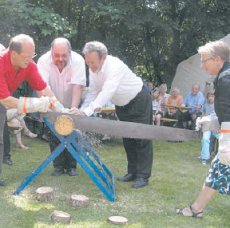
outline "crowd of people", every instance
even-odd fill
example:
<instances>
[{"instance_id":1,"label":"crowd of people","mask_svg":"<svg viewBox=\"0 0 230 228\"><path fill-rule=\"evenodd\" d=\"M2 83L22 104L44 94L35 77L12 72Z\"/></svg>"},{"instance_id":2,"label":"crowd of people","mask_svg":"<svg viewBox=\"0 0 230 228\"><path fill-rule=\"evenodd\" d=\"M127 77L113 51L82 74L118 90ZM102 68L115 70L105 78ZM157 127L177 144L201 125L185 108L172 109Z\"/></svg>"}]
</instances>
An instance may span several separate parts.
<instances>
[{"instance_id":1,"label":"crowd of people","mask_svg":"<svg viewBox=\"0 0 230 228\"><path fill-rule=\"evenodd\" d=\"M201 140L201 150L199 158L202 164L205 165L210 161L212 151L215 154L215 145L216 141L213 139L218 138L218 134L211 130L203 131L202 122L215 120L217 117L214 108L214 102L215 98L214 91L208 91L205 99L205 95L200 91L200 84L193 84L189 93L184 97L180 92L179 88L175 87L171 88L170 94L167 93L167 84L162 84L158 87L154 87L152 82L148 81L147 85L150 91L152 98L153 124L160 126L160 125L172 127L189 129L194 130L201 132L202 139Z\"/></svg>"},{"instance_id":2,"label":"crowd of people","mask_svg":"<svg viewBox=\"0 0 230 228\"><path fill-rule=\"evenodd\" d=\"M163 118L176 121L163 123L182 128L195 129L196 120L206 115L217 115L220 124L230 121L229 116L230 84L230 68L229 59L230 51L226 43L221 41L211 42L199 48L198 51L201 57L201 67L210 74L217 76L215 80L215 92L207 94L207 102L200 89L200 85L194 84L189 92L184 98L177 87L171 89L171 94L167 94L167 85L163 84L156 88L150 83L146 86L143 82L122 60L109 54L106 46L98 41L87 42L82 51L84 58L72 50L70 42L64 38L57 38L52 41L50 50L39 58L37 64L33 60L36 54L34 40L29 35L21 34L12 38L7 49L1 52L0 59L0 81L1 85L0 94L0 173L2 168L2 162L6 145L4 137L7 120L7 110L16 109L14 119L18 114L23 116L28 113L53 111L51 112L67 113L85 116L90 116L101 110L105 105L111 102L115 105L116 114L119 120L152 125L152 124L161 125ZM152 173L153 155L152 140L123 138L123 143L127 158L127 173L116 180L123 182L133 182L132 187L136 189L147 186ZM220 156L221 149L212 162L210 170L204 185L198 197L191 206L177 210L177 214L192 217L202 217L204 208L217 191L224 194L230 194L230 168L229 157ZM64 150L53 162L54 169L51 175L58 176L66 173L70 176L77 176L76 162L68 151ZM208 152L208 146L212 133L221 139L221 145L227 142L223 139L229 134L228 125L223 125L222 132L205 132L202 141L204 148L201 152L202 162L210 159ZM27 81L31 87L36 93L36 97L22 97L16 98L11 96L23 81ZM89 69L89 90L82 102L82 91L86 84L86 74L85 63ZM59 142L52 132L48 132L51 154ZM0 186L5 186L4 182L0 179Z\"/></svg>"},{"instance_id":3,"label":"crowd of people","mask_svg":"<svg viewBox=\"0 0 230 228\"><path fill-rule=\"evenodd\" d=\"M162 84L158 87L154 87L152 82L147 82L152 98L153 119L153 123L156 125L175 126L173 127L185 128L195 130L195 125L197 117L203 116L204 107L207 101L204 95L200 90L200 84L193 84L191 90L185 97L180 93L180 89L176 87L172 88L169 95L167 92L167 84Z\"/></svg>"}]
</instances>

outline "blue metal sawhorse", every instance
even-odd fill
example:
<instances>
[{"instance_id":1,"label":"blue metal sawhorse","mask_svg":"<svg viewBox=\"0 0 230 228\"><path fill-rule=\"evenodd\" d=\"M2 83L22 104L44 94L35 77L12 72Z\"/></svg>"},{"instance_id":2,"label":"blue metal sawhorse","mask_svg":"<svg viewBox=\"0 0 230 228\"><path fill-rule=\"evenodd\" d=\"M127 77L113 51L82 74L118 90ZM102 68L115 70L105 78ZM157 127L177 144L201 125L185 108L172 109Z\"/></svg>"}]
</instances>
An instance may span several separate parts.
<instances>
[{"instance_id":1,"label":"blue metal sawhorse","mask_svg":"<svg viewBox=\"0 0 230 228\"><path fill-rule=\"evenodd\" d=\"M56 157L62 153L65 148L66 148L76 161L86 172L93 181L106 197L110 201L114 202L116 197L115 194L114 177L108 168L102 162L99 157L92 149L84 139L80 133L74 130L69 136L64 137L58 134L55 130L53 125L45 118L43 118L44 122L47 126L54 134L59 140L60 144L56 148L41 165L28 176L24 180L14 193L16 195L20 194L20 192L30 184Z\"/></svg>"}]
</instances>

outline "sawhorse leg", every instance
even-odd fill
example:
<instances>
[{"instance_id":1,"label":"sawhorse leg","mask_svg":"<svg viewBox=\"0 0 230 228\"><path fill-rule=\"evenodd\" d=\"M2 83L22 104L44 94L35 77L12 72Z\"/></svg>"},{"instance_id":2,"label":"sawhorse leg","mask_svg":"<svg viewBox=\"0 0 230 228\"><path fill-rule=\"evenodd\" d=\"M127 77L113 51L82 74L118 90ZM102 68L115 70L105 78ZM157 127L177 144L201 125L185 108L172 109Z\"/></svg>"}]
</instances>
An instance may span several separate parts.
<instances>
[{"instance_id":1,"label":"sawhorse leg","mask_svg":"<svg viewBox=\"0 0 230 228\"><path fill-rule=\"evenodd\" d=\"M25 179L22 183L17 189L14 193L14 195L18 195L25 188L44 170L58 155L60 155L65 148L64 143L61 143L50 155L37 169L32 172L32 174L25 178Z\"/></svg>"}]
</instances>

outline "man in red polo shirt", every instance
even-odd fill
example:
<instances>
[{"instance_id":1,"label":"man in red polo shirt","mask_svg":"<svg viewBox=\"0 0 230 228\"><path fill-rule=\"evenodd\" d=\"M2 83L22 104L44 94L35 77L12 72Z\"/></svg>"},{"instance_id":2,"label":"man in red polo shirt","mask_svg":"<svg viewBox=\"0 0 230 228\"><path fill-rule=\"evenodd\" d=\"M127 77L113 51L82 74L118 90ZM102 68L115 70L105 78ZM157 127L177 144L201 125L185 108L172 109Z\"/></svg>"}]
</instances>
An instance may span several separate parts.
<instances>
[{"instance_id":1,"label":"man in red polo shirt","mask_svg":"<svg viewBox=\"0 0 230 228\"><path fill-rule=\"evenodd\" d=\"M9 44L9 48L4 52L0 55L0 173L1 173L3 154L4 149L3 138L3 131L6 118L6 109L11 108L16 108L19 113L36 112L47 112L48 109L52 109L54 111L62 111L63 107L55 98L53 93L43 80L39 73L36 65L32 59L35 55L35 45L33 39L29 36L24 34L20 34L12 38ZM12 93L20 86L23 81L27 81L34 91L35 90L40 98L29 98L21 97L18 99L12 96ZM4 182L0 180L0 186L4 186Z\"/></svg>"}]
</instances>

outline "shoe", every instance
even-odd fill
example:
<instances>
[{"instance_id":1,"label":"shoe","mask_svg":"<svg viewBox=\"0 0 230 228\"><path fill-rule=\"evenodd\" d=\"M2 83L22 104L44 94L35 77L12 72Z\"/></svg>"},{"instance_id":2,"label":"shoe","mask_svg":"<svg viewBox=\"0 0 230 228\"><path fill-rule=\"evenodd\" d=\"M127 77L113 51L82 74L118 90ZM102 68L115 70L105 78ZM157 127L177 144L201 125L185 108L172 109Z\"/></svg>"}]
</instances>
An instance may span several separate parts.
<instances>
[{"instance_id":1,"label":"shoe","mask_svg":"<svg viewBox=\"0 0 230 228\"><path fill-rule=\"evenodd\" d=\"M9 166L13 165L13 163L11 159L9 158L4 158L3 161L3 163L9 165Z\"/></svg>"},{"instance_id":2,"label":"shoe","mask_svg":"<svg viewBox=\"0 0 230 228\"><path fill-rule=\"evenodd\" d=\"M201 160L201 164L203 165L207 165L207 160Z\"/></svg>"},{"instance_id":3,"label":"shoe","mask_svg":"<svg viewBox=\"0 0 230 228\"><path fill-rule=\"evenodd\" d=\"M136 179L136 176L133 174L126 174L126 175L122 177L118 177L117 180L120 181L124 182L128 182L132 181Z\"/></svg>"},{"instance_id":4,"label":"shoe","mask_svg":"<svg viewBox=\"0 0 230 228\"><path fill-rule=\"evenodd\" d=\"M111 139L111 137L107 135L104 135L102 139L102 141L112 140Z\"/></svg>"},{"instance_id":5,"label":"shoe","mask_svg":"<svg viewBox=\"0 0 230 228\"><path fill-rule=\"evenodd\" d=\"M1 187L5 186L5 182L1 180L0 181L0 187Z\"/></svg>"},{"instance_id":6,"label":"shoe","mask_svg":"<svg viewBox=\"0 0 230 228\"><path fill-rule=\"evenodd\" d=\"M64 174L64 169L62 168L55 168L53 172L52 171L51 176L59 176L63 174Z\"/></svg>"},{"instance_id":7,"label":"shoe","mask_svg":"<svg viewBox=\"0 0 230 228\"><path fill-rule=\"evenodd\" d=\"M75 168L72 168L67 171L67 172L69 176L77 176L77 173Z\"/></svg>"},{"instance_id":8,"label":"shoe","mask_svg":"<svg viewBox=\"0 0 230 228\"><path fill-rule=\"evenodd\" d=\"M140 177L141 178L137 178L134 182L132 186L132 187L136 189L144 187L148 185L148 179L147 179Z\"/></svg>"}]
</instances>

